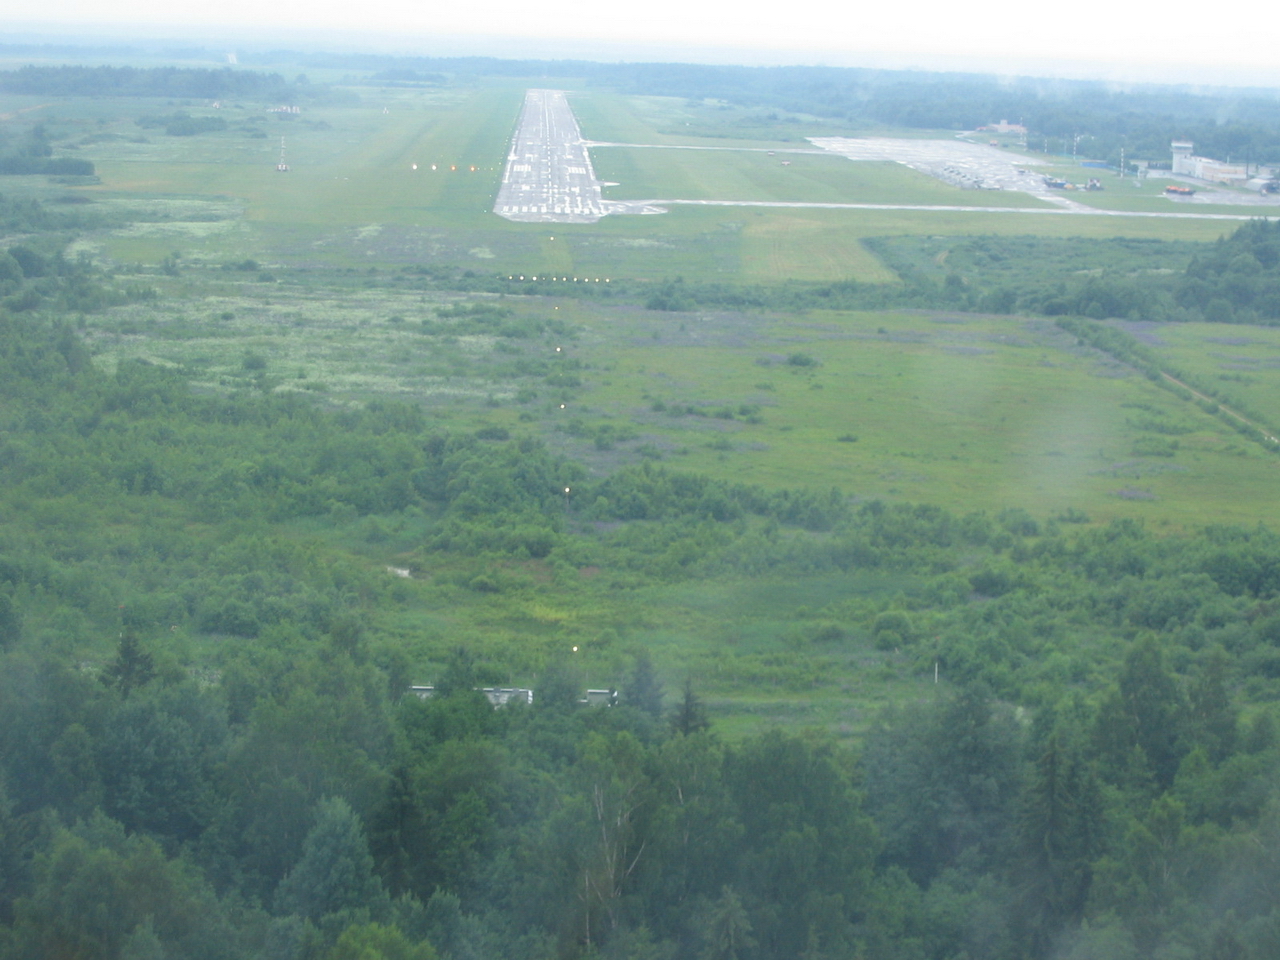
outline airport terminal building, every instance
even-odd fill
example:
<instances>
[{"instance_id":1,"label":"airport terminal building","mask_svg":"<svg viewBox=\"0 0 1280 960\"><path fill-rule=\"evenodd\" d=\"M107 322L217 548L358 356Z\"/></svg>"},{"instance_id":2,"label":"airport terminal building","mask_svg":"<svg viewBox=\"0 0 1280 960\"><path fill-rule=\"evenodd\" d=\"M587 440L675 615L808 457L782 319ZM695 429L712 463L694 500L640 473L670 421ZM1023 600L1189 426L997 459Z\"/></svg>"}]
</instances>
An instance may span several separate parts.
<instances>
[{"instance_id":1,"label":"airport terminal building","mask_svg":"<svg viewBox=\"0 0 1280 960\"><path fill-rule=\"evenodd\" d=\"M1191 141L1175 141L1171 144L1172 158L1172 170L1174 174L1188 176L1207 181L1225 184L1242 184L1249 180L1249 175L1244 164L1232 164L1193 155L1194 145Z\"/></svg>"}]
</instances>

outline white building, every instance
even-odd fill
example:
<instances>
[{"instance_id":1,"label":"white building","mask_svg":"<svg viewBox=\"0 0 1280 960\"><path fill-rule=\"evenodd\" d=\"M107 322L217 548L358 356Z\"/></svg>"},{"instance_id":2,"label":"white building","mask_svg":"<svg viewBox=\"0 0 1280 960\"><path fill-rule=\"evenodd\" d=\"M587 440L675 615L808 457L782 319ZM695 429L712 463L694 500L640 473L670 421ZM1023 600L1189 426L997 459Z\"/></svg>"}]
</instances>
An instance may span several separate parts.
<instances>
[{"instance_id":1,"label":"white building","mask_svg":"<svg viewBox=\"0 0 1280 960\"><path fill-rule=\"evenodd\" d=\"M1249 176L1245 165L1224 163L1219 161L1194 155L1194 143L1187 141L1175 141L1171 143L1173 173L1207 181L1225 184L1242 184L1248 180Z\"/></svg>"},{"instance_id":2,"label":"white building","mask_svg":"<svg viewBox=\"0 0 1280 960\"><path fill-rule=\"evenodd\" d=\"M1025 135L1027 131L1026 127L1021 124L1011 124L1007 120L1003 119L997 123L984 126L977 128L981 131L1005 134L1012 134Z\"/></svg>"}]
</instances>

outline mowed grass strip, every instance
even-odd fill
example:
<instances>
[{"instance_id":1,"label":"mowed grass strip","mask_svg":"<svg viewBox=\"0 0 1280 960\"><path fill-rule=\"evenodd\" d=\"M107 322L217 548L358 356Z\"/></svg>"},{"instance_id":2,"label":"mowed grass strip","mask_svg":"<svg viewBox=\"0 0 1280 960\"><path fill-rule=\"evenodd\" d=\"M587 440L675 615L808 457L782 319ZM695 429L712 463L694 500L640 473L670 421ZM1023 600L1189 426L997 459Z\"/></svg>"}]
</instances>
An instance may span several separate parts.
<instances>
[{"instance_id":1,"label":"mowed grass strip","mask_svg":"<svg viewBox=\"0 0 1280 960\"><path fill-rule=\"evenodd\" d=\"M743 111L739 108L726 109L693 103L684 98L649 96L627 96L594 90L589 93L579 91L571 93L570 102L585 139L604 142L638 144L749 146L773 148L788 146L806 148L810 146L804 139L809 130L791 125L774 130L763 129L755 122L741 132L726 130L723 121L728 113L740 117ZM815 120L810 126L815 130L829 134L833 132L829 125Z\"/></svg>"},{"instance_id":2,"label":"mowed grass strip","mask_svg":"<svg viewBox=\"0 0 1280 960\"><path fill-rule=\"evenodd\" d=\"M900 164L889 162L854 161L828 154L770 153L756 150L640 149L621 147L599 147L592 150L593 163L601 179L619 184L605 190L609 199L689 199L841 203L892 203L934 205L1036 207L1045 205L1029 195L1014 192L961 190Z\"/></svg>"},{"instance_id":3,"label":"mowed grass strip","mask_svg":"<svg viewBox=\"0 0 1280 960\"><path fill-rule=\"evenodd\" d=\"M226 158L227 145L217 140L166 138L145 149L118 150L101 162L102 192L234 196L247 202L246 218L275 225L299 224L354 225L373 223L421 224L442 227L480 224L489 216L522 97L518 90L485 88L458 99L381 98L358 106L315 110L315 124L291 123L268 127L269 139L235 143L235 159ZM288 174L276 171L281 136L285 136Z\"/></svg>"},{"instance_id":4,"label":"mowed grass strip","mask_svg":"<svg viewBox=\"0 0 1280 960\"><path fill-rule=\"evenodd\" d=\"M740 267L743 275L757 278L761 282L777 282L792 280L820 282L847 278L869 283L896 283L899 278L862 243L862 239L827 216L813 215L814 211L772 211L770 216L750 217L743 230Z\"/></svg>"}]
</instances>

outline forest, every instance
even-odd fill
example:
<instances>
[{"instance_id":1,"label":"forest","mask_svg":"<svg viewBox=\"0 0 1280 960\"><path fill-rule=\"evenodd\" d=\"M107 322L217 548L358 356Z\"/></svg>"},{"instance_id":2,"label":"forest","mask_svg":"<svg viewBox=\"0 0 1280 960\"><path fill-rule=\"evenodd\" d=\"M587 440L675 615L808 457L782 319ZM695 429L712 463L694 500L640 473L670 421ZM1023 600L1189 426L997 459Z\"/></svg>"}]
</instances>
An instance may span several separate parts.
<instances>
[{"instance_id":1,"label":"forest","mask_svg":"<svg viewBox=\"0 0 1280 960\"><path fill-rule=\"evenodd\" d=\"M95 168L91 161L73 157L53 157L53 148L46 130L42 125L38 124L31 127L24 136L15 140L4 134L0 134L0 175L25 175L92 176Z\"/></svg>"},{"instance_id":2,"label":"forest","mask_svg":"<svg viewBox=\"0 0 1280 960\"><path fill-rule=\"evenodd\" d=\"M44 66L28 65L14 70L0 71L0 91L14 94L44 96L147 97L214 99L232 97L256 96L266 98L290 99L300 94L279 75L225 68L215 70L183 67L80 66L76 65Z\"/></svg>"},{"instance_id":3,"label":"forest","mask_svg":"<svg viewBox=\"0 0 1280 960\"><path fill-rule=\"evenodd\" d=\"M0 258L0 958L468 959L510 954L569 960L820 960L1270 958L1280 953L1280 730L1280 536L1263 525L1167 533L1128 519L1099 525L1078 510L1041 518L1020 510L959 514L928 505L863 499L856 490L769 490L646 462L600 477L518 429L457 430L415 406L383 401L342 409L301 392L279 393L261 360L246 352L242 377L224 392L193 391L191 370L149 362L95 363L83 317L158 294L143 276L115 275L64 251L89 214L10 199L0 204L8 229L27 235ZM786 649L769 656L726 650L716 662L744 684L815 691L836 663L872 683L912 676L918 685L851 736L796 725L725 735L693 677L663 676L631 629L658 587L780 583L797 590L815 577L880 578L897 586L796 610ZM653 310L729 296L779 306L861 296L954 309L987 309L992 290L1013 289L1009 308L1058 315L1084 347L1144 369L1141 346L1091 317L1125 316L1070 266L1086 253L1064 241L1062 277L1009 285L1018 241L946 238L957 249L941 279L903 265L901 286L718 288L672 281L660 292L619 283L612 294ZM1130 280L1177 316L1266 323L1275 316L1276 229L1259 222L1216 244L1174 246L1183 269ZM565 323L517 321L490 307L440 309L431 328L518 338L574 335ZM578 644L616 669L617 706L586 706ZM441 632L410 646L400 622L424 612L437 618L472 616L464 644ZM527 681L534 702L494 708L477 688ZM482 288L492 281L437 273L423 283ZM1166 445L1178 427L1135 407ZM513 622L515 607L573 612ZM375 558L395 554L409 566L393 576Z\"/></svg>"}]
</instances>

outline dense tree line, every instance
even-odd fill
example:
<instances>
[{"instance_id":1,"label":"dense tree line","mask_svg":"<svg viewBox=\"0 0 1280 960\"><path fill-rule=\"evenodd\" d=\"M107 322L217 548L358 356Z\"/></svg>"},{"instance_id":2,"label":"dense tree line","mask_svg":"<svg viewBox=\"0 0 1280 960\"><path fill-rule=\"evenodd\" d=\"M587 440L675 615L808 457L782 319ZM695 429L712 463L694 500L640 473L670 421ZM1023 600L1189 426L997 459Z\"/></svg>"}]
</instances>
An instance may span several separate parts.
<instances>
[{"instance_id":1,"label":"dense tree line","mask_svg":"<svg viewBox=\"0 0 1280 960\"><path fill-rule=\"evenodd\" d=\"M92 176L95 172L94 163L80 158L67 158L6 156L0 158L0 175L40 175L63 176Z\"/></svg>"},{"instance_id":2,"label":"dense tree line","mask_svg":"<svg viewBox=\"0 0 1280 960\"><path fill-rule=\"evenodd\" d=\"M667 63L596 63L585 61L500 60L489 58L390 57L371 54L292 53L291 59L320 67L370 71L392 83L396 77L426 77L436 84L445 78L465 82L484 76L573 76L629 94L718 101L764 110L778 110L846 121L852 128L889 125L933 129L971 130L1003 119L1027 126L1029 149L1071 155L1078 150L1118 165L1122 147L1128 160L1169 161L1171 139L1192 139L1202 155L1255 163L1280 162L1280 105L1267 91L1195 89L1172 85L1134 84L1119 90L1114 84L1080 80L996 77L978 74L826 67L760 67ZM260 58L267 64L278 52Z\"/></svg>"},{"instance_id":3,"label":"dense tree line","mask_svg":"<svg viewBox=\"0 0 1280 960\"><path fill-rule=\"evenodd\" d=\"M44 126L37 124L28 130L25 135L15 142L6 136L0 134L0 175L24 175L41 174L59 176L93 176L95 169L91 162L80 158L52 157L53 149Z\"/></svg>"},{"instance_id":4,"label":"dense tree line","mask_svg":"<svg viewBox=\"0 0 1280 960\"><path fill-rule=\"evenodd\" d=\"M291 98L296 92L280 75L245 70L162 67L74 66L27 66L0 73L0 91L16 95L45 96L144 97L215 99L236 97L278 100Z\"/></svg>"},{"instance_id":5,"label":"dense tree line","mask_svg":"<svg viewBox=\"0 0 1280 960\"><path fill-rule=\"evenodd\" d=\"M187 111L181 110L167 115L143 115L135 121L140 127L153 129L158 128L163 129L166 134L172 136L192 136L202 133L224 131L229 126L224 118L216 116L193 116Z\"/></svg>"},{"instance_id":6,"label":"dense tree line","mask_svg":"<svg viewBox=\"0 0 1280 960\"><path fill-rule=\"evenodd\" d=\"M152 298L156 295L155 288L129 279L121 282L109 278L84 260L70 260L63 256L63 245L58 239L46 235L31 238L27 243L15 244L0 252L0 308L12 315L47 309L84 313ZM27 230L42 227L66 228L106 225L114 219L91 212L50 212L47 207L30 201L10 201L0 195L0 221ZM0 322L7 322L4 314L0 314Z\"/></svg>"},{"instance_id":7,"label":"dense tree line","mask_svg":"<svg viewBox=\"0 0 1280 960\"><path fill-rule=\"evenodd\" d=\"M97 226L103 220L97 216L76 210L58 210L33 199L20 199L0 193L0 227L10 234L32 234Z\"/></svg>"},{"instance_id":8,"label":"dense tree line","mask_svg":"<svg viewBox=\"0 0 1280 960\"><path fill-rule=\"evenodd\" d=\"M759 286L667 279L646 288L619 285L610 295L642 297L649 310L684 311L713 308L750 309L888 309L897 308L956 309L988 313L1168 321L1199 321L1272 325L1280 322L1280 261L1276 258L1280 224L1260 219L1246 223L1213 244L1122 239L1098 240L995 236L952 238L888 237L867 239L864 243L898 274L900 284L875 284L850 281ZM510 289L511 284L498 280L494 289Z\"/></svg>"},{"instance_id":9,"label":"dense tree line","mask_svg":"<svg viewBox=\"0 0 1280 960\"><path fill-rule=\"evenodd\" d=\"M1003 119L1028 126L1030 149L1071 155L1078 149L1118 165L1121 148L1129 160L1168 161L1171 139L1192 139L1202 154L1238 162L1269 163L1280 161L1280 106L1274 98L1260 91L1188 89L1172 85L1136 84L1123 89L1098 82L915 71L817 67L754 67L683 64L610 64L581 61L501 60L486 58L395 57L372 54L276 53L244 55L246 62L272 63L284 57L307 66L370 72L374 83L466 83L483 76L571 76L629 93L721 101L764 110L779 110L842 120L855 128L887 125L934 129L973 129ZM277 74L247 70L156 67L28 66L0 74L0 90L17 94L155 97L203 99L242 97L288 101L324 93L305 84L290 84Z\"/></svg>"}]
</instances>

